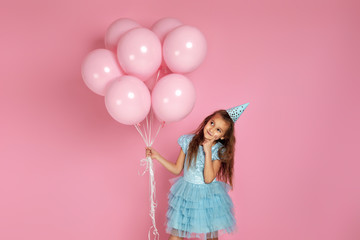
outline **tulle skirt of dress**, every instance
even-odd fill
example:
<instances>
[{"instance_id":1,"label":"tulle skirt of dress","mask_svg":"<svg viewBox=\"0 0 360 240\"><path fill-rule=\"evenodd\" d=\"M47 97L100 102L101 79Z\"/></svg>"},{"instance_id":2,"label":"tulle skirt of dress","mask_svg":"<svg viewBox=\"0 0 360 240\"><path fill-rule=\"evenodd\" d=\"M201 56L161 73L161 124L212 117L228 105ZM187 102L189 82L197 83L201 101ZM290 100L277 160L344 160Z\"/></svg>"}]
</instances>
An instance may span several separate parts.
<instances>
[{"instance_id":1,"label":"tulle skirt of dress","mask_svg":"<svg viewBox=\"0 0 360 240\"><path fill-rule=\"evenodd\" d=\"M205 239L217 237L223 233L232 233L235 229L235 220L233 212L233 204L231 199L227 193L230 187L225 183L218 181L213 182L209 184L196 184L188 182L182 177L177 178L170 190L169 196L169 207L167 213L167 233L177 236L187 238L198 238Z\"/></svg>"}]
</instances>

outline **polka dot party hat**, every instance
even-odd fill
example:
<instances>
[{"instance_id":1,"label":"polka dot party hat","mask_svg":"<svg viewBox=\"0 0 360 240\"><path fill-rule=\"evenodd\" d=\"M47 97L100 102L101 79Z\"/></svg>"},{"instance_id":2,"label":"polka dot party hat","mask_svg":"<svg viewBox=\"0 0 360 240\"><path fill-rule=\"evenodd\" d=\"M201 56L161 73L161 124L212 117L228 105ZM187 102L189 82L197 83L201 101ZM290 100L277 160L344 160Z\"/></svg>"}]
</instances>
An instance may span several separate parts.
<instances>
[{"instance_id":1,"label":"polka dot party hat","mask_svg":"<svg viewBox=\"0 0 360 240\"><path fill-rule=\"evenodd\" d=\"M234 107L226 110L230 116L234 123L235 123L240 116L244 111L249 104L250 103L245 103L245 104Z\"/></svg>"}]
</instances>

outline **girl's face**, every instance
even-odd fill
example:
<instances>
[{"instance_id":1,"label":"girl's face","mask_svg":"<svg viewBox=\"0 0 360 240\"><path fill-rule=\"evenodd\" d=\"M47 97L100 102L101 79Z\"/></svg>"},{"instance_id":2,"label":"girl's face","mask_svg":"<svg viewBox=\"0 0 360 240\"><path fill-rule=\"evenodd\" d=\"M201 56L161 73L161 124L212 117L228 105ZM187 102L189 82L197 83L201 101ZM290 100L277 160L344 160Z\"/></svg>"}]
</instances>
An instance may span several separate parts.
<instances>
[{"instance_id":1,"label":"girl's face","mask_svg":"<svg viewBox=\"0 0 360 240\"><path fill-rule=\"evenodd\" d=\"M219 139L223 139L225 134L229 127L229 124L222 118L220 114L216 114L209 120L205 126L203 131L205 139L215 141Z\"/></svg>"}]
</instances>

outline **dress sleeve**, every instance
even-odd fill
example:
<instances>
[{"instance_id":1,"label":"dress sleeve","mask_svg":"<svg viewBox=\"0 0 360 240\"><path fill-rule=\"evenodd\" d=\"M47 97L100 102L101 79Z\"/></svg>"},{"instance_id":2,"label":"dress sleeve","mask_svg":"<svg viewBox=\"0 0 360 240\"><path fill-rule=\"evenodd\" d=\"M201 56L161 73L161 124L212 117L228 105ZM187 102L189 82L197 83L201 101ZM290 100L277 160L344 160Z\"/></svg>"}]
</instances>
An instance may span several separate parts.
<instances>
[{"instance_id":1,"label":"dress sleeve","mask_svg":"<svg viewBox=\"0 0 360 240\"><path fill-rule=\"evenodd\" d=\"M188 135L183 135L178 138L178 143L182 149L185 154L187 153L188 147L191 139L190 139Z\"/></svg>"},{"instance_id":2,"label":"dress sleeve","mask_svg":"<svg viewBox=\"0 0 360 240\"><path fill-rule=\"evenodd\" d=\"M217 147L216 147L214 151L212 153L212 160L220 160L220 158L218 154L219 152L219 148L220 150L221 146ZM223 152L226 150L223 148L222 151Z\"/></svg>"}]
</instances>

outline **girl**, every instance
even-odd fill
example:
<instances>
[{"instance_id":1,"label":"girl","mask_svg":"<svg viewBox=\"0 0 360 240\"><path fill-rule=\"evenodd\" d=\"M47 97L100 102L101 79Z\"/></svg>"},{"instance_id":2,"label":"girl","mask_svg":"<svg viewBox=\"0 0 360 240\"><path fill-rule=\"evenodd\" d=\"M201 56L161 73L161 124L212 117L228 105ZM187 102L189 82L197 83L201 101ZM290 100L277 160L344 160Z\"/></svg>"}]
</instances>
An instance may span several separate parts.
<instances>
[{"instance_id":1,"label":"girl","mask_svg":"<svg viewBox=\"0 0 360 240\"><path fill-rule=\"evenodd\" d=\"M234 123L246 108L248 103L226 110L218 110L204 119L195 132L195 134L181 136L178 140L181 149L176 163L170 162L163 157L153 148L146 148L146 155L158 160L165 168L174 174L179 175L184 168L184 176L179 178L170 189L169 198L169 205L167 213L167 227L166 231L171 235L169 240L176 240L193 237L208 239L218 239L218 234L224 232L233 232L235 225L235 219L233 213L233 204L227 192L232 183L234 160L235 141L234 130ZM217 181L216 177L221 181Z\"/></svg>"}]
</instances>

